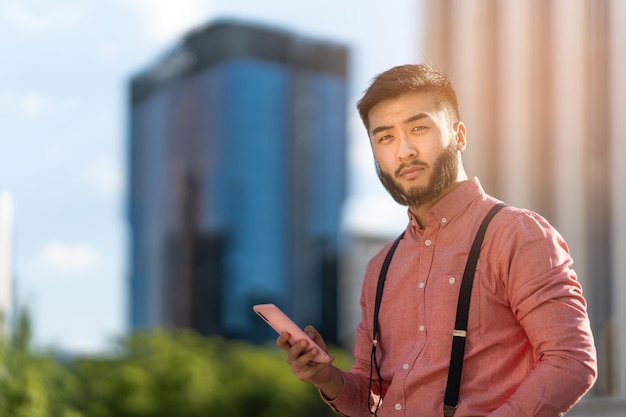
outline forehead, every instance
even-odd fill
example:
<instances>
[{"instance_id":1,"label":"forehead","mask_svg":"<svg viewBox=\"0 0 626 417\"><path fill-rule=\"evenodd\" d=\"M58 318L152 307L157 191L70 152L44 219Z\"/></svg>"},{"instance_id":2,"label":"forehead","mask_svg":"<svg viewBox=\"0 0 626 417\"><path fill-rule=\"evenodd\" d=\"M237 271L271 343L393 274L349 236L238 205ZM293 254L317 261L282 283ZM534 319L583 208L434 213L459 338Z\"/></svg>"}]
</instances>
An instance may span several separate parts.
<instances>
[{"instance_id":1,"label":"forehead","mask_svg":"<svg viewBox=\"0 0 626 417\"><path fill-rule=\"evenodd\" d=\"M410 92L396 97L383 100L372 107L369 113L370 118L375 115L385 114L391 111L395 111L396 112L404 110L411 111L436 111L437 107L434 93L424 92Z\"/></svg>"},{"instance_id":2,"label":"forehead","mask_svg":"<svg viewBox=\"0 0 626 417\"><path fill-rule=\"evenodd\" d=\"M418 113L424 113L435 119L439 117L441 110L437 105L434 93L424 92L410 92L394 98L386 99L373 106L369 113L369 120L370 130L374 129L378 125L384 124L385 125L389 124L397 119L404 119Z\"/></svg>"}]
</instances>

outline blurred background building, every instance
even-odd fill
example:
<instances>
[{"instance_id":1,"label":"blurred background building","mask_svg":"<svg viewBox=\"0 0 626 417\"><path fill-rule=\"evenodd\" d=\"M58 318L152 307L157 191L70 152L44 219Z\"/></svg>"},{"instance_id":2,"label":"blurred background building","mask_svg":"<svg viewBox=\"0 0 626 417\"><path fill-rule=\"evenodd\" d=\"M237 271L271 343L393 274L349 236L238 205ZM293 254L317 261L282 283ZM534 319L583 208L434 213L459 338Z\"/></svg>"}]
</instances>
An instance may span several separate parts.
<instances>
[{"instance_id":1,"label":"blurred background building","mask_svg":"<svg viewBox=\"0 0 626 417\"><path fill-rule=\"evenodd\" d=\"M441 68L448 73L457 90L462 118L468 127L468 149L464 155L469 174L480 177L486 191L510 203L538 211L561 231L569 245L585 292L599 355L599 378L593 391L599 402L590 401L573 411L572 415L623 415L626 390L626 305L621 299L626 296L626 224L623 214L626 210L626 188L621 183L626 176L626 166L621 160L626 153L626 129L622 119L626 103L626 2L619 0L540 0L518 1L474 0L426 0L424 13L425 35L424 55L426 62Z\"/></svg>"},{"instance_id":2,"label":"blurred background building","mask_svg":"<svg viewBox=\"0 0 626 417\"><path fill-rule=\"evenodd\" d=\"M346 192L346 105L347 49L342 45L304 37L274 28L231 21L220 21L190 32L175 49L167 53L145 71L134 77L130 85L129 216L131 230L130 251L130 328L134 330L158 325L193 328L201 333L260 340L274 339L275 334L252 313L253 303L276 303L298 322L315 324L334 342L337 337L337 293L340 215Z\"/></svg>"},{"instance_id":3,"label":"blurred background building","mask_svg":"<svg viewBox=\"0 0 626 417\"><path fill-rule=\"evenodd\" d=\"M11 195L7 192L0 189L0 326L7 325L12 311L13 277L13 205Z\"/></svg>"}]
</instances>

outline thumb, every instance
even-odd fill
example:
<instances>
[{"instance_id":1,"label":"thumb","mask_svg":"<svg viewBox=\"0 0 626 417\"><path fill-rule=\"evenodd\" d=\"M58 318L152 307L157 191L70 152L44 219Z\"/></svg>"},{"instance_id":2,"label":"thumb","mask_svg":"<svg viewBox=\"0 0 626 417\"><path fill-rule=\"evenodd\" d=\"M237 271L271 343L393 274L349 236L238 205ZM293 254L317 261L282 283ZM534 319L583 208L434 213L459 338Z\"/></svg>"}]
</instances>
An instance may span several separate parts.
<instances>
[{"instance_id":1,"label":"thumb","mask_svg":"<svg viewBox=\"0 0 626 417\"><path fill-rule=\"evenodd\" d=\"M306 326L304 330L307 335L316 343L323 349L328 352L328 349L323 339L318 331L312 326Z\"/></svg>"}]
</instances>

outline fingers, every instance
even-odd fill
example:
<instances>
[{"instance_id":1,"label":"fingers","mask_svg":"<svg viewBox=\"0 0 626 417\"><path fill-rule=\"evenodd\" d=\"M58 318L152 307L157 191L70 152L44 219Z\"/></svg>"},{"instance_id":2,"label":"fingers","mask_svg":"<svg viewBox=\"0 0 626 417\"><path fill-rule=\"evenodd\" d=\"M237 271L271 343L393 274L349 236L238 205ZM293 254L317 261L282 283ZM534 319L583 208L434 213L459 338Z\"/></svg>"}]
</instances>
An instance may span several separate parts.
<instances>
[{"instance_id":1,"label":"fingers","mask_svg":"<svg viewBox=\"0 0 626 417\"><path fill-rule=\"evenodd\" d=\"M318 373L322 368L326 367L330 364L314 363L313 361L319 352L317 348L312 346L305 340L300 340L292 346L288 353L286 362L290 365L293 374L300 380L313 384L316 382Z\"/></svg>"},{"instance_id":2,"label":"fingers","mask_svg":"<svg viewBox=\"0 0 626 417\"><path fill-rule=\"evenodd\" d=\"M292 366L303 357L308 358L309 362L318 353L316 348L313 347L309 348L309 342L304 339L300 340L292 345L289 341L290 337L290 333L281 333L276 342L277 346L288 352L287 361Z\"/></svg>"},{"instance_id":3,"label":"fingers","mask_svg":"<svg viewBox=\"0 0 626 417\"><path fill-rule=\"evenodd\" d=\"M293 368L306 368L313 360L318 353L319 353L317 348L311 345L305 340L299 340L294 346L288 353L287 362L291 364Z\"/></svg>"},{"instance_id":4,"label":"fingers","mask_svg":"<svg viewBox=\"0 0 626 417\"><path fill-rule=\"evenodd\" d=\"M283 350L289 351L291 347L291 343L290 345L289 340L290 336L289 333L285 332L280 334L276 341L276 345L280 348L285 349Z\"/></svg>"},{"instance_id":5,"label":"fingers","mask_svg":"<svg viewBox=\"0 0 626 417\"><path fill-rule=\"evenodd\" d=\"M323 339L317 330L312 326L307 326L305 329L306 334L320 347L325 351L328 352L328 349ZM292 347L291 342L289 344L290 334L286 332L282 332L279 336L276 341L276 345L280 348L284 349L285 351L289 351ZM304 347L306 348L306 343Z\"/></svg>"},{"instance_id":6,"label":"fingers","mask_svg":"<svg viewBox=\"0 0 626 417\"><path fill-rule=\"evenodd\" d=\"M306 368L312 361L319 352L317 348L312 345L305 339L301 339L292 345L289 341L290 337L289 333L283 333L277 338L276 345L286 351L287 351L287 362L292 368L296 372L300 369Z\"/></svg>"},{"instance_id":7,"label":"fingers","mask_svg":"<svg viewBox=\"0 0 626 417\"><path fill-rule=\"evenodd\" d=\"M288 341L284 342L281 341L281 347L287 351L287 363L293 367L301 368L314 358L317 353L317 349L310 347L307 340L302 339L292 345ZM287 340L289 337L287 333Z\"/></svg>"},{"instance_id":8,"label":"fingers","mask_svg":"<svg viewBox=\"0 0 626 417\"><path fill-rule=\"evenodd\" d=\"M306 326L305 331L309 337L323 349L328 353L328 349L323 339L318 331L312 326Z\"/></svg>"},{"instance_id":9,"label":"fingers","mask_svg":"<svg viewBox=\"0 0 626 417\"><path fill-rule=\"evenodd\" d=\"M290 333L281 333L276 341L277 346L287 351L287 362L291 368L292 373L299 379L305 382L315 385L329 380L331 376L331 368L330 363L313 363L314 358L320 353L318 348L305 339L301 339L292 345L289 341L290 337ZM305 330L308 336L323 349L326 350L326 346L323 340L319 334L313 327L309 326Z\"/></svg>"}]
</instances>

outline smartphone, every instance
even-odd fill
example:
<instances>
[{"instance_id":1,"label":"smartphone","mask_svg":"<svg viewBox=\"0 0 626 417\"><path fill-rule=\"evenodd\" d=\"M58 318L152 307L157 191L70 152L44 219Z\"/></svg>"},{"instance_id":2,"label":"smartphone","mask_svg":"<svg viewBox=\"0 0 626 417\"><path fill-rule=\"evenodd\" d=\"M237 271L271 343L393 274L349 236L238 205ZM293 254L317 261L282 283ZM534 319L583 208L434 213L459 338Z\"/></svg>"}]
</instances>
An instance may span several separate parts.
<instances>
[{"instance_id":1,"label":"smartphone","mask_svg":"<svg viewBox=\"0 0 626 417\"><path fill-rule=\"evenodd\" d=\"M274 304L260 304L252 306L254 311L258 315L279 334L286 332L290 334L289 344L293 344L302 339L306 339L310 345L315 347L320 353L311 361L317 363L327 363L331 361L331 357L318 345L284 313Z\"/></svg>"}]
</instances>

